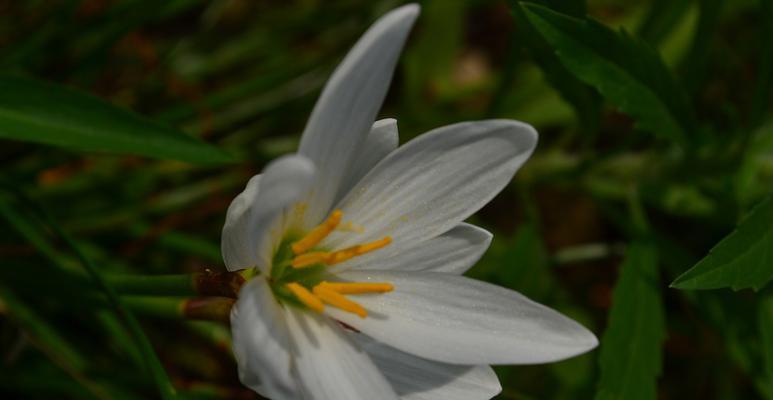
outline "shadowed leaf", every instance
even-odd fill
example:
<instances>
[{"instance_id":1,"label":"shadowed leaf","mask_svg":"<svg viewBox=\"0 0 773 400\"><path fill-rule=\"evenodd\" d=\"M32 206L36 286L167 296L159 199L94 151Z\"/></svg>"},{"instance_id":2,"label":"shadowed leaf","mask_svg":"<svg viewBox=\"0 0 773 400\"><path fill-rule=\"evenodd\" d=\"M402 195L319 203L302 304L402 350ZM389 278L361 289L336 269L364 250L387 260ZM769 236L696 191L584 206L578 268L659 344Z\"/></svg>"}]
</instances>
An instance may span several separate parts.
<instances>
[{"instance_id":1,"label":"shadowed leaf","mask_svg":"<svg viewBox=\"0 0 773 400\"><path fill-rule=\"evenodd\" d=\"M766 285L773 277L773 197L768 197L752 210L748 216L740 223L736 230L721 241L710 251L708 255L689 270L680 276L672 283L672 287L683 289L712 289L730 287L736 290L747 288L759 289Z\"/></svg>"},{"instance_id":2,"label":"shadowed leaf","mask_svg":"<svg viewBox=\"0 0 773 400\"><path fill-rule=\"evenodd\" d=\"M52 84L27 78L0 76L0 138L47 144L84 152L101 152L138 155L156 158L177 160L200 164L216 164L230 161L231 157L218 149L171 127L160 124L115 106L96 97Z\"/></svg>"},{"instance_id":3,"label":"shadowed leaf","mask_svg":"<svg viewBox=\"0 0 773 400\"><path fill-rule=\"evenodd\" d=\"M539 5L524 3L523 8L528 19L545 40L549 43L564 66L582 81L594 87L609 101L636 120L638 128L685 145L694 125L691 107L684 91L663 63L657 52L646 43L631 36L625 32L617 33L600 23L590 19L580 19L561 14Z\"/></svg>"},{"instance_id":4,"label":"shadowed leaf","mask_svg":"<svg viewBox=\"0 0 773 400\"><path fill-rule=\"evenodd\" d=\"M601 375L596 400L620 399L633 400L657 399L656 380L661 372L662 357L661 348L665 333L664 311L658 284L658 264L656 250L651 246L634 242L629 248L624 262L621 268L620 277L613 293L613 303L609 318L608 327L601 340L600 357Z\"/></svg>"}]
</instances>

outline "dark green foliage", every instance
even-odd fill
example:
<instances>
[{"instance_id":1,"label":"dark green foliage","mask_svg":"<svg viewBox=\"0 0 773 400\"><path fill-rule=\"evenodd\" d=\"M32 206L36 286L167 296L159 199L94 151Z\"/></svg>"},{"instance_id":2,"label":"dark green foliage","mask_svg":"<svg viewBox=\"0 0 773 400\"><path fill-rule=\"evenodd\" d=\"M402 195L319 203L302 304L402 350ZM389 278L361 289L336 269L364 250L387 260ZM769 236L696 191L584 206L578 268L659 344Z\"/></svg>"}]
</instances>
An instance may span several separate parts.
<instances>
[{"instance_id":1,"label":"dark green foliage","mask_svg":"<svg viewBox=\"0 0 773 400\"><path fill-rule=\"evenodd\" d=\"M398 118L401 143L427 130L463 120L512 117L534 125L540 133L539 147L504 191L470 220L495 234L490 249L467 275L514 289L579 321L600 337L600 348L579 357L548 365L495 367L504 389L498 399L773 399L773 316L770 251L773 247L773 100L773 2L769 0L533 0L425 0L380 117ZM374 18L402 1L304 0L283 2L238 0L0 1L0 372L0 399L149 399L175 389L180 399L249 399L257 396L239 383L227 325L181 320L174 310L192 289L176 287L190 272L223 270L219 234L229 202L271 159L292 151L322 85L340 59ZM167 274L170 279L148 295L143 282Z\"/></svg>"},{"instance_id":2,"label":"dark green foliage","mask_svg":"<svg viewBox=\"0 0 773 400\"><path fill-rule=\"evenodd\" d=\"M203 164L223 163L231 160L227 154L179 131L111 105L95 97L50 84L26 78L7 76L0 76L0 138L20 140L60 146L83 152L105 152L121 154L131 154L159 158L172 159Z\"/></svg>"},{"instance_id":3,"label":"dark green foliage","mask_svg":"<svg viewBox=\"0 0 773 400\"><path fill-rule=\"evenodd\" d=\"M624 263L620 266L620 275L614 291L607 329L601 339L599 361L601 375L596 400L624 399L629 400L653 400L658 398L656 381L662 370L662 345L665 338L665 318L661 296L658 268L658 255L655 249L650 245L634 242L627 250Z\"/></svg>"},{"instance_id":4,"label":"dark green foliage","mask_svg":"<svg viewBox=\"0 0 773 400\"><path fill-rule=\"evenodd\" d=\"M581 80L594 87L607 99L635 119L639 128L684 145L689 137L695 134L691 107L683 90L664 65L655 50L645 42L630 35L624 31L617 33L595 20L575 18L560 14L541 6L523 3L527 17L542 36L553 48L565 67Z\"/></svg>"},{"instance_id":5,"label":"dark green foliage","mask_svg":"<svg viewBox=\"0 0 773 400\"><path fill-rule=\"evenodd\" d=\"M535 60L546 75L547 79L556 90L560 92L563 98L573 106L584 135L591 138L597 134L601 104L597 94L588 86L583 83L564 67L553 49L539 34L526 16L523 6L518 1L512 1L511 9L517 24L522 42L532 53ZM575 10L578 14L581 10Z\"/></svg>"},{"instance_id":6,"label":"dark green foliage","mask_svg":"<svg viewBox=\"0 0 773 400\"><path fill-rule=\"evenodd\" d=\"M730 287L736 290L747 288L759 289L765 286L773 277L773 197L768 197L752 210L746 218L739 224L737 229L712 248L707 256L692 268L680 276L671 285L680 289L712 289L726 287Z\"/></svg>"},{"instance_id":7,"label":"dark green foliage","mask_svg":"<svg viewBox=\"0 0 773 400\"><path fill-rule=\"evenodd\" d=\"M759 327L762 344L762 348L764 364L764 370L761 383L762 388L768 399L773 399L773 298L768 298L761 302L759 313Z\"/></svg>"}]
</instances>

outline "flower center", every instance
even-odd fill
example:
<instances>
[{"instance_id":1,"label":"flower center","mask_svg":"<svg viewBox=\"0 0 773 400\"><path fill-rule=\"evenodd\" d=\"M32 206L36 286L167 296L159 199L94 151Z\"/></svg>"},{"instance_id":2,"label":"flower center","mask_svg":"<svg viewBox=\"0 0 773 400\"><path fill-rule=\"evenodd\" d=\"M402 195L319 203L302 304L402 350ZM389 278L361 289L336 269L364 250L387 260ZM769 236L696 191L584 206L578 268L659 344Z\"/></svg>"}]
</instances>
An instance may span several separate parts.
<instances>
[{"instance_id":1,"label":"flower center","mask_svg":"<svg viewBox=\"0 0 773 400\"><path fill-rule=\"evenodd\" d=\"M297 303L317 312L323 312L326 305L332 306L345 311L353 313L363 318L367 317L368 313L361 305L349 299L344 295L357 294L385 293L393 290L393 285L388 283L334 282L323 280L327 273L325 267L343 262L355 257L383 248L391 243L391 237L388 236L376 241L357 245L336 251L327 251L315 247L340 225L343 214L340 210L334 210L326 220L298 240L283 244L277 254L272 272L275 293L286 300Z\"/></svg>"}]
</instances>

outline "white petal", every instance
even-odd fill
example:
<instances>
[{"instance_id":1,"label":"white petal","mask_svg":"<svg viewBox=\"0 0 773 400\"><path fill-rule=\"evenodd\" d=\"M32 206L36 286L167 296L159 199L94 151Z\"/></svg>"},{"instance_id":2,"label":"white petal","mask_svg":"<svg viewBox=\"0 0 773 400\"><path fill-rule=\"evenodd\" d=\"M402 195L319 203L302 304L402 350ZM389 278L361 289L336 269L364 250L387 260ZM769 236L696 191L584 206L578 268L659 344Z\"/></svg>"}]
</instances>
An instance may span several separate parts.
<instances>
[{"instance_id":1,"label":"white petal","mask_svg":"<svg viewBox=\"0 0 773 400\"><path fill-rule=\"evenodd\" d=\"M232 271L258 266L264 272L268 272L273 248L281 235L282 216L285 209L296 202L307 190L314 177L314 166L305 156L291 155L276 160L267 166L263 174L252 178L243 192L234 199L228 210L221 237L221 249L226 267Z\"/></svg>"},{"instance_id":2,"label":"white petal","mask_svg":"<svg viewBox=\"0 0 773 400\"><path fill-rule=\"evenodd\" d=\"M227 268L232 271L244 268L243 266L254 265L257 261L255 238L256 231L249 223L253 206L257 204L256 200L259 190L261 174L252 177L243 191L233 199L227 210L226 218L221 237L221 251Z\"/></svg>"},{"instance_id":3,"label":"white petal","mask_svg":"<svg viewBox=\"0 0 773 400\"><path fill-rule=\"evenodd\" d=\"M537 133L531 126L512 120L488 120L485 121L461 123L437 129L420 136L390 154L359 182L337 207L343 210L345 218L365 228L365 233L358 235L337 232L322 244L330 248L340 248L390 235L395 243L422 240L433 237L454 227L483 206L505 187L515 173L531 154L537 144Z\"/></svg>"},{"instance_id":4,"label":"white petal","mask_svg":"<svg viewBox=\"0 0 773 400\"><path fill-rule=\"evenodd\" d=\"M407 36L419 12L418 5L407 5L392 11L381 18L368 30L349 52L327 83L310 117L301 139L299 153L309 157L319 170L319 184L311 194L305 216L308 226L314 225L323 219L333 206L348 169L356 159L390 85L394 68Z\"/></svg>"},{"instance_id":5,"label":"white petal","mask_svg":"<svg viewBox=\"0 0 773 400\"><path fill-rule=\"evenodd\" d=\"M288 307L287 311L289 327L295 347L295 367L306 399L327 400L398 399L390 385L365 352L359 348L335 322L324 316L312 314Z\"/></svg>"},{"instance_id":6,"label":"white petal","mask_svg":"<svg viewBox=\"0 0 773 400\"><path fill-rule=\"evenodd\" d=\"M470 224L462 223L442 235L428 240L410 243L404 242L391 245L377 251L353 258L346 262L331 267L333 272L338 272L348 270L387 270L440 272L461 275L476 263L489 247L492 239L492 234L485 230Z\"/></svg>"},{"instance_id":7,"label":"white petal","mask_svg":"<svg viewBox=\"0 0 773 400\"><path fill-rule=\"evenodd\" d=\"M399 137L396 119L383 119L375 122L365 140L365 142L360 153L347 171L347 178L343 182L336 200L340 200L355 184L381 160L398 147L399 141Z\"/></svg>"},{"instance_id":8,"label":"white petal","mask_svg":"<svg viewBox=\"0 0 773 400\"><path fill-rule=\"evenodd\" d=\"M490 399L501 391L501 386L495 373L489 366L478 366L454 365L432 361L414 356L373 340L362 334L352 334L356 341L370 356L376 365L384 374L402 400L483 400Z\"/></svg>"},{"instance_id":9,"label":"white petal","mask_svg":"<svg viewBox=\"0 0 773 400\"><path fill-rule=\"evenodd\" d=\"M298 389L291 368L291 346L285 316L263 277L257 277L242 287L238 300L231 312L231 326L233 338L233 350L239 370L239 379L244 385L266 397L277 399L288 399L297 397Z\"/></svg>"},{"instance_id":10,"label":"white petal","mask_svg":"<svg viewBox=\"0 0 773 400\"><path fill-rule=\"evenodd\" d=\"M421 357L448 363L481 365L486 364L530 364L557 361L586 352L597 345L597 340L591 332L574 321L511 290L456 275L424 272L348 271L338 275L342 280L364 282L391 282L395 287L394 291L387 294L350 296L370 312L365 320L329 306L326 310L330 315L383 343Z\"/></svg>"}]
</instances>

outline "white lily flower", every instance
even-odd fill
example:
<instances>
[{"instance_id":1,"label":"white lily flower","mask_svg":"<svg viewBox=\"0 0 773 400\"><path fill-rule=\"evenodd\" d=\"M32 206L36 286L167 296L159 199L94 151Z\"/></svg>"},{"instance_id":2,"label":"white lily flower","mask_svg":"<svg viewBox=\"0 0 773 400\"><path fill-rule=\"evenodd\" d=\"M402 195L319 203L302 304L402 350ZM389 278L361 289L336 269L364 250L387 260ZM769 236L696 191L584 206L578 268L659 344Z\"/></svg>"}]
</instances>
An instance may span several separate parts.
<instances>
[{"instance_id":1,"label":"white lily flower","mask_svg":"<svg viewBox=\"0 0 773 400\"><path fill-rule=\"evenodd\" d=\"M242 288L231 316L234 350L243 384L271 399L445 399L489 399L502 389L489 364L527 364L557 361L585 352L598 345L595 336L576 322L513 291L460 276L485 252L493 236L485 230L462 222L503 189L536 147L537 135L531 126L515 121L499 120L459 123L431 131L398 148L397 122L390 119L373 122L386 94L397 59L420 7L410 4L388 13L371 27L349 53L325 87L305 129L298 154L284 157L268 165L262 175L255 176L229 207L222 237L223 258L229 271L247 270L252 277Z\"/></svg>"}]
</instances>

